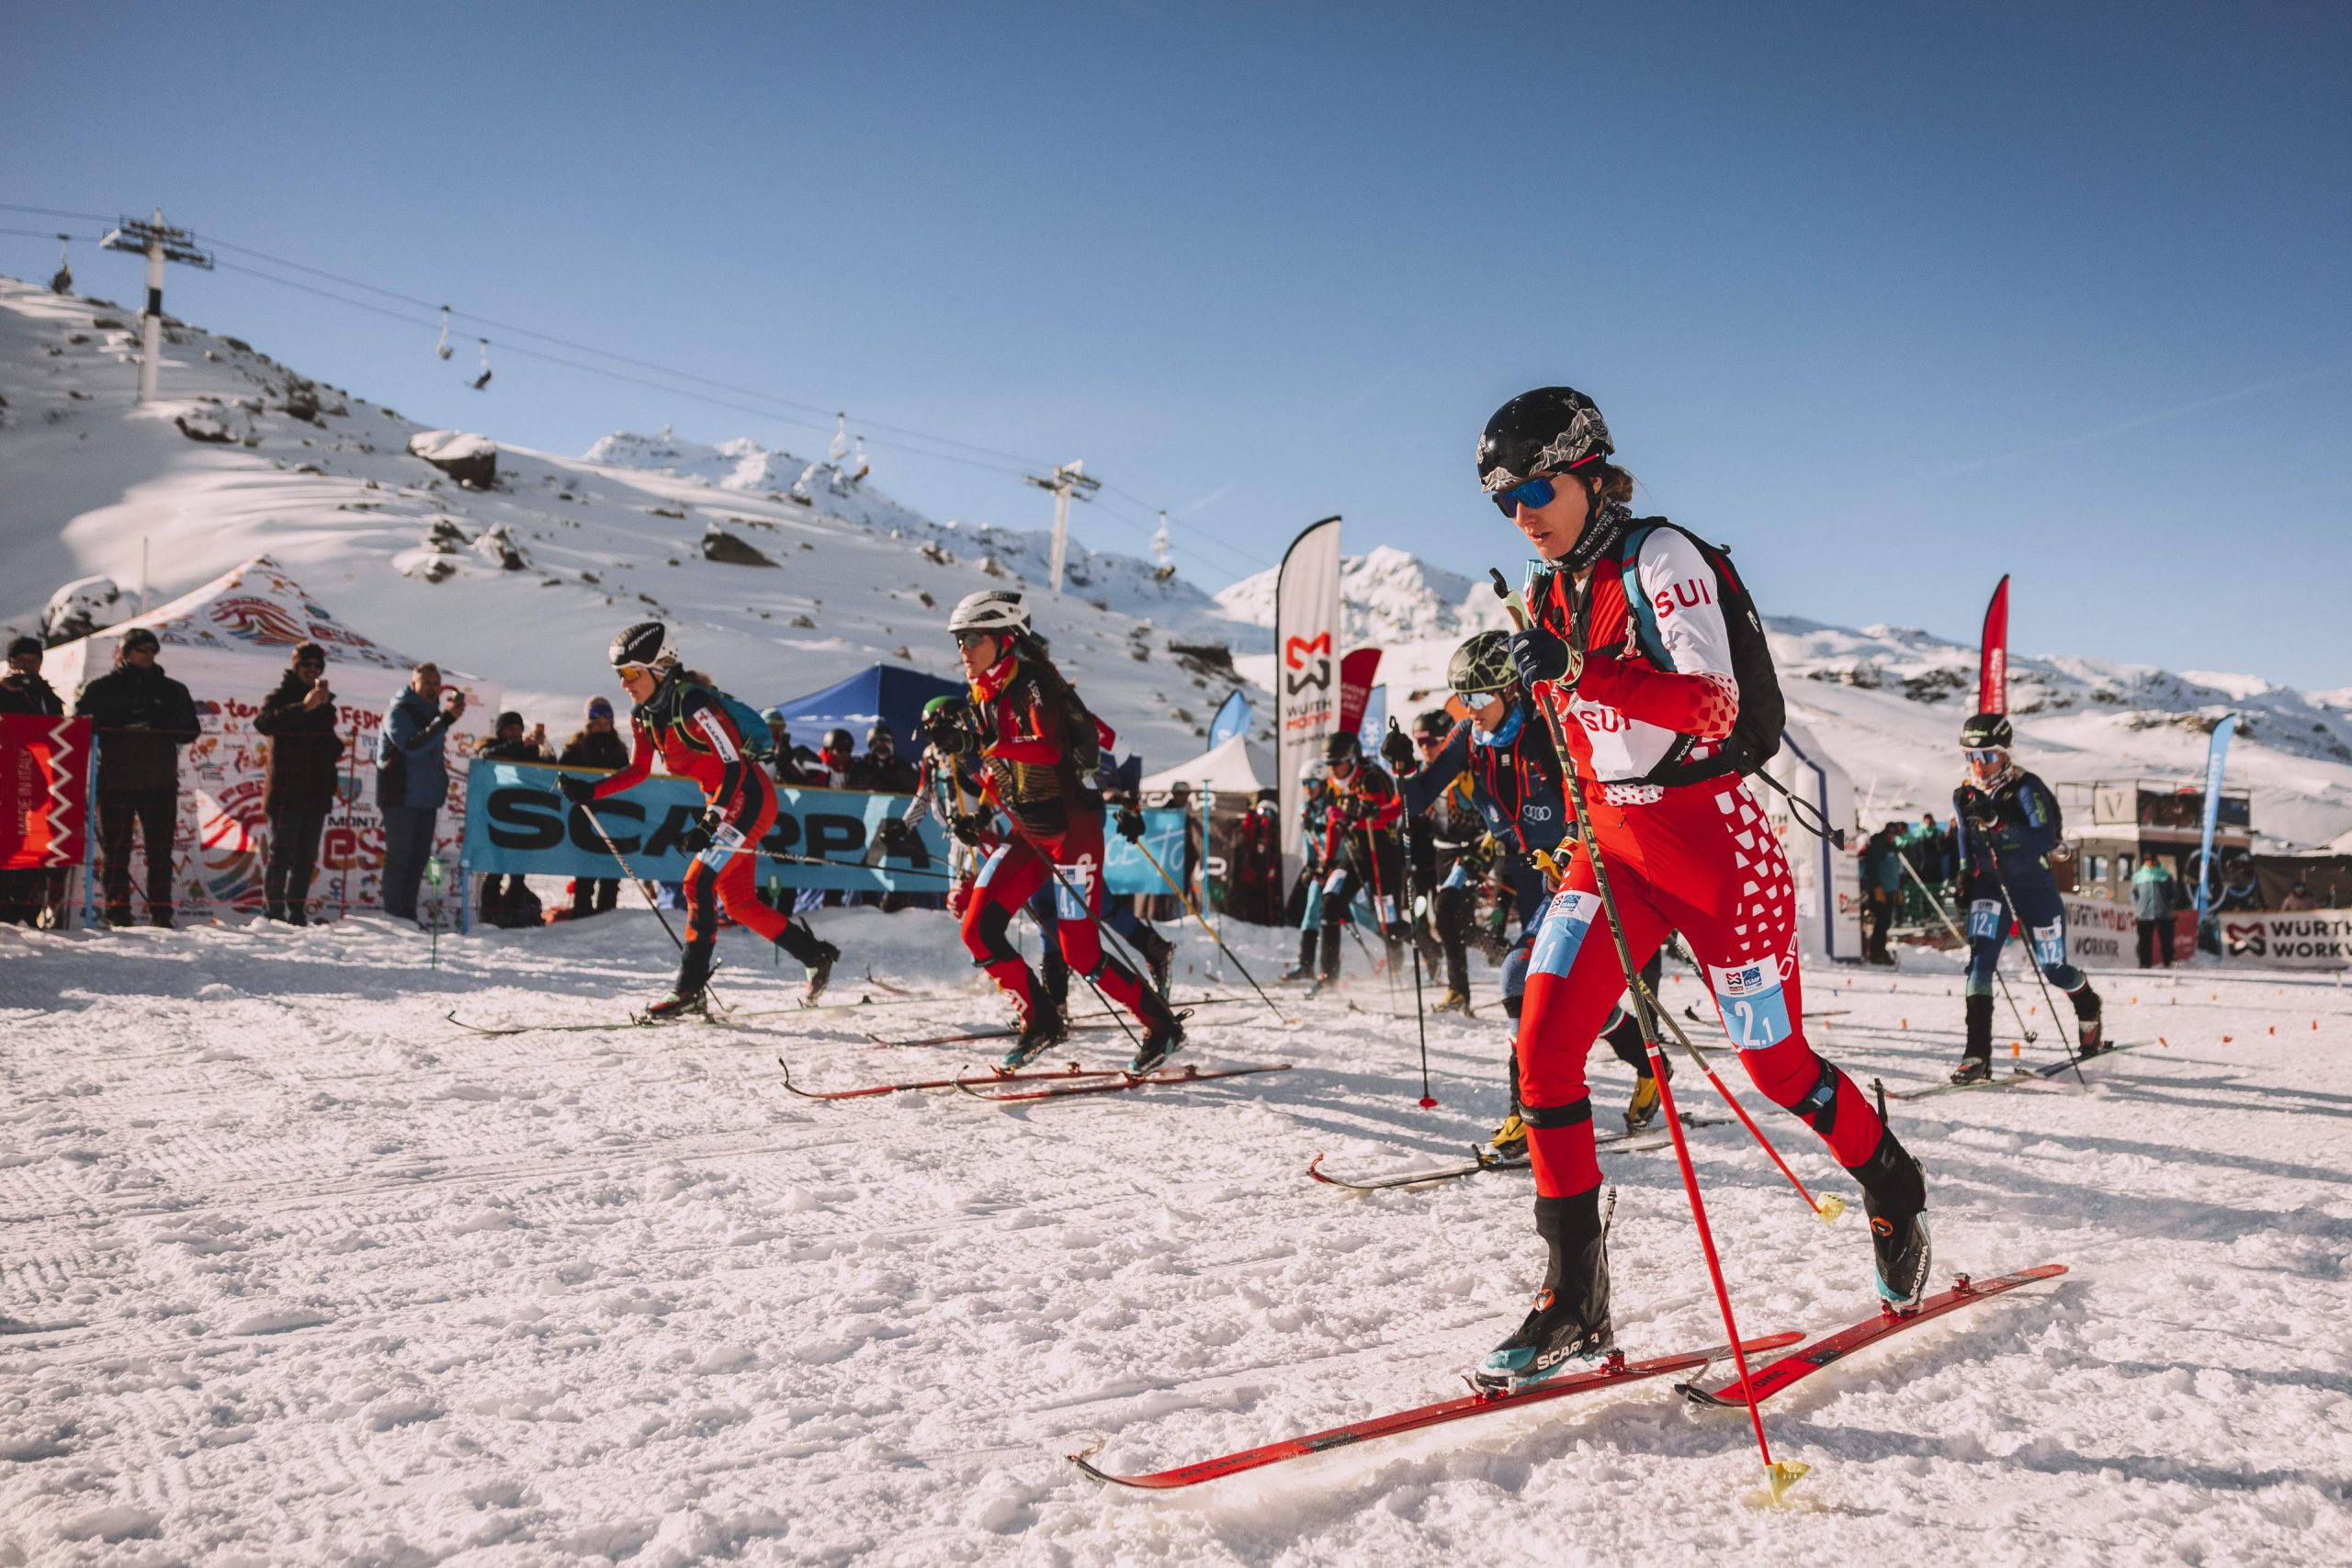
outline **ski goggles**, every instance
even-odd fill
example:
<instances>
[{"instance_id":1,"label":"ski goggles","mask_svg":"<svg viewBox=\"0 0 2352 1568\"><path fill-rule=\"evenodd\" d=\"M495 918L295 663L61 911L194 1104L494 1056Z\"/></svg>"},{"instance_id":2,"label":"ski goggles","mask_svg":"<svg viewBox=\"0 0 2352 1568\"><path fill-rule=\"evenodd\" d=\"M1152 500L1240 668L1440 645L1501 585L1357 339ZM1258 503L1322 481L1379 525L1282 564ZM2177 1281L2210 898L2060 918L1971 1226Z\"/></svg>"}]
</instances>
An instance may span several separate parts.
<instances>
[{"instance_id":1,"label":"ski goggles","mask_svg":"<svg viewBox=\"0 0 2352 1568\"><path fill-rule=\"evenodd\" d=\"M1474 712L1505 696L1505 687L1476 692L1456 690L1453 694L1454 700L1469 710Z\"/></svg>"},{"instance_id":2,"label":"ski goggles","mask_svg":"<svg viewBox=\"0 0 2352 1568\"><path fill-rule=\"evenodd\" d=\"M1996 749L1968 749L1963 751L1965 761L1973 767L1989 768L2000 763L2004 753Z\"/></svg>"},{"instance_id":3,"label":"ski goggles","mask_svg":"<svg viewBox=\"0 0 2352 1568\"><path fill-rule=\"evenodd\" d=\"M1538 510L1550 504L1556 497L1556 489L1552 479L1545 478L1533 478L1493 495L1492 499L1506 519L1514 519L1521 505Z\"/></svg>"}]
</instances>

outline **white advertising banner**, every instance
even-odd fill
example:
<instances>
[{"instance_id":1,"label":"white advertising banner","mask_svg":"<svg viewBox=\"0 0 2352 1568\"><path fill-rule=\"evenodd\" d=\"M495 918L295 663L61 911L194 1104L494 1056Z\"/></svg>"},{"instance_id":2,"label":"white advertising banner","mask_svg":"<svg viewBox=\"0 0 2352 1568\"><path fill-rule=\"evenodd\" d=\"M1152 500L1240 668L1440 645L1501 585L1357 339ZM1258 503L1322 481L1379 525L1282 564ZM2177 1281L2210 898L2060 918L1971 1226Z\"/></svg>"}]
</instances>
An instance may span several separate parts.
<instances>
[{"instance_id":1,"label":"white advertising banner","mask_svg":"<svg viewBox=\"0 0 2352 1568\"><path fill-rule=\"evenodd\" d=\"M2352 910L2335 909L2302 912L2221 913L2216 915L2224 966L2302 968L2330 970L2352 969Z\"/></svg>"},{"instance_id":2,"label":"white advertising banner","mask_svg":"<svg viewBox=\"0 0 2352 1568\"><path fill-rule=\"evenodd\" d=\"M1278 575L1274 622L1276 728L1284 887L1295 877L1301 849L1302 771L1323 755L1327 737L1340 728L1340 518L1335 515L1316 523L1299 535L1285 555Z\"/></svg>"},{"instance_id":3,"label":"white advertising banner","mask_svg":"<svg viewBox=\"0 0 2352 1568\"><path fill-rule=\"evenodd\" d=\"M2136 923L2129 904L2067 894L2061 896L2067 927L2067 961L2078 968L2102 969L2135 967L2137 963Z\"/></svg>"},{"instance_id":4,"label":"white advertising banner","mask_svg":"<svg viewBox=\"0 0 2352 1568\"><path fill-rule=\"evenodd\" d=\"M200 736L180 752L179 817L175 845L175 899L190 910L259 909L269 829L263 802L268 740L252 728L262 703L285 674L293 647L305 640L319 643L329 656L326 678L336 697L337 731L345 743L338 797L324 832L311 896L322 911L380 908L384 837L376 802L375 763L379 726L395 693L407 682L413 661L336 621L281 566L263 556L152 612L50 649L44 673L71 704L83 684L111 669L122 634L138 626L156 632L164 671L188 688L199 719ZM466 815L464 758L491 735L503 688L443 670L447 687L466 692L469 706L446 743L452 791L436 827L435 853L455 873ZM143 850L134 863L134 886L143 889ZM458 890L451 885L444 893L453 918Z\"/></svg>"}]
</instances>

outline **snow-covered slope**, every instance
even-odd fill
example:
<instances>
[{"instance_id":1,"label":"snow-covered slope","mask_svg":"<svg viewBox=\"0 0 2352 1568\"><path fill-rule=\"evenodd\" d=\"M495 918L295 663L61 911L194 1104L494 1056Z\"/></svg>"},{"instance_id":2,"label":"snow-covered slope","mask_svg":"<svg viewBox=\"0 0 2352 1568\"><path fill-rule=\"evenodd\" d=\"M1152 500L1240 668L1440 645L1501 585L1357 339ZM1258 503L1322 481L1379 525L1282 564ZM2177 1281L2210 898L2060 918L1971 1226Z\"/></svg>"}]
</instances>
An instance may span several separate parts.
<instances>
[{"instance_id":1,"label":"snow-covered slope","mask_svg":"<svg viewBox=\"0 0 2352 1568\"><path fill-rule=\"evenodd\" d=\"M1341 587L1346 640L1351 646L1396 644L1436 637L1459 638L1479 629L1509 624L1487 585L1432 566L1408 552L1380 545L1364 555L1341 557ZM1216 595L1216 604L1229 619L1261 632L1237 640L1236 646L1255 652L1270 649L1278 570L1270 570L1233 583Z\"/></svg>"},{"instance_id":2,"label":"snow-covered slope","mask_svg":"<svg viewBox=\"0 0 2352 1568\"><path fill-rule=\"evenodd\" d=\"M810 465L743 441L708 447L664 437L607 437L589 459L504 447L494 490L464 489L407 451L417 424L339 389L317 386L244 344L179 323L170 328L159 404L136 407L135 317L116 308L0 278L0 626L29 630L59 584L101 572L135 595L145 547L152 601L161 602L255 554L272 554L342 619L381 641L503 682L513 704L560 734L587 694L609 690L603 651L617 626L647 615L670 619L692 661L751 701L765 703L823 686L880 659L950 673L946 609L975 588L1042 581L1047 544L1035 532L929 522L825 462ZM1205 594L1139 560L1072 547L1068 591L1058 603L1039 600L1038 621L1124 741L1158 764L1190 755L1224 689L1166 652L1167 627L1215 613ZM723 532L775 566L705 558L706 543ZM481 431L495 438L499 392L483 394Z\"/></svg>"}]
</instances>

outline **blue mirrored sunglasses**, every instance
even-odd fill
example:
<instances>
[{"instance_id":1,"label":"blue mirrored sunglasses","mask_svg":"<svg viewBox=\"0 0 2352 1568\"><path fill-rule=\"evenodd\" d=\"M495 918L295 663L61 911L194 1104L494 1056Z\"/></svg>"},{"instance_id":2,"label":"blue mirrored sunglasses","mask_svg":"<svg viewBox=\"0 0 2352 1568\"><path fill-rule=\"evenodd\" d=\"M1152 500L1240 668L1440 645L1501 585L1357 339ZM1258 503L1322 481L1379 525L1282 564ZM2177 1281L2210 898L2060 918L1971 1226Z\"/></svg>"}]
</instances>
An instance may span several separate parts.
<instances>
[{"instance_id":1,"label":"blue mirrored sunglasses","mask_svg":"<svg viewBox=\"0 0 2352 1568\"><path fill-rule=\"evenodd\" d=\"M1515 519L1517 511L1521 504L1535 510L1550 504L1555 498L1557 491L1549 478L1534 478L1527 480L1510 489L1495 494L1493 499L1506 519Z\"/></svg>"},{"instance_id":2,"label":"blue mirrored sunglasses","mask_svg":"<svg viewBox=\"0 0 2352 1568\"><path fill-rule=\"evenodd\" d=\"M1999 761L2002 755L2001 750L1990 749L1972 749L1964 751L1964 757L1970 763L1981 766L1990 766Z\"/></svg>"}]
</instances>

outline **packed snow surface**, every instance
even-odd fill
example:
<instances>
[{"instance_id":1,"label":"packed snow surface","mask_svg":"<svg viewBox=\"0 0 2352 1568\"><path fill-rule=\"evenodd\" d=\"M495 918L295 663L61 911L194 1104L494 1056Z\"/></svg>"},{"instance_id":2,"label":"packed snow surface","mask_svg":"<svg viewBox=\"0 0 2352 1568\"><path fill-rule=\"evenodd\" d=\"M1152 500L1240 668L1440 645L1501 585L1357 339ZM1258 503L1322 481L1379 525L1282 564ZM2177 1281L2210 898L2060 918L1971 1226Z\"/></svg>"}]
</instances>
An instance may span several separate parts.
<instances>
[{"instance_id":1,"label":"packed snow surface","mask_svg":"<svg viewBox=\"0 0 2352 1568\"><path fill-rule=\"evenodd\" d=\"M810 1088L944 1075L997 1047L879 1047L997 1019L944 915L821 912L848 957L828 1010L794 1010L796 983L740 931L721 939L733 1024L485 1037L457 1027L613 1021L660 989L672 950L646 913L439 942L368 917L301 931L250 924L72 936L0 930L0 1563L1430 1562L1511 1557L1642 1562L2302 1563L2352 1561L2352 1010L2340 986L2307 976L2185 972L2102 976L2119 1054L2072 1079L1896 1103L1895 1123L1928 1166L1939 1276L2063 1261L2070 1275L1912 1330L1828 1370L1766 1407L1776 1452L1815 1467L1783 1512L1749 1506L1759 1471L1745 1420L1639 1385L1322 1454L1173 1495L1105 1490L1064 1457L1097 1443L1110 1469L1150 1470L1461 1393L1460 1374L1520 1318L1539 1265L1521 1174L1352 1198L1306 1179L1307 1159L1365 1175L1457 1157L1502 1109L1505 1027L1481 971L1482 1018L1429 1024L1436 1111L1422 1111L1409 998L1359 974L1341 999L1204 1007L1183 1060L1295 1066L1289 1073L1009 1109L944 1092L819 1104L786 1093L776 1057ZM1873 1311L1861 1214L1818 1225L1736 1125L1691 1135L1744 1330L1829 1329ZM1706 1346L1722 1335L1670 1153L1614 1153L1616 1326L1630 1355ZM1859 1077L1902 1088L1939 1079L1958 1049L1960 997L1950 960L1917 953L1901 970L1808 975L1823 1046ZM1807 1182L1855 1196L1801 1124L1762 1116ZM1597 1114L1612 1123L1630 1079L1604 1051L1595 1057ZM1243 954L1261 978L1278 968L1284 933L1248 931ZM1207 949L1187 934L1178 990L1200 994ZM1097 1066L1128 1048L1100 1032L1068 1051ZM1689 1071L1686 1106L1717 1110ZM1668 1007L1702 1000L1677 974Z\"/></svg>"}]
</instances>

